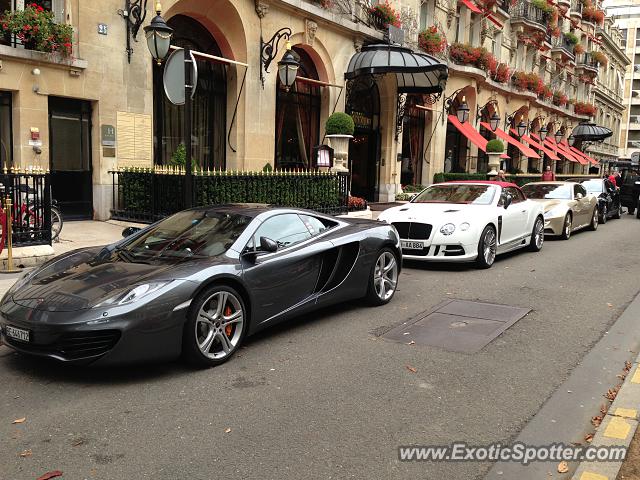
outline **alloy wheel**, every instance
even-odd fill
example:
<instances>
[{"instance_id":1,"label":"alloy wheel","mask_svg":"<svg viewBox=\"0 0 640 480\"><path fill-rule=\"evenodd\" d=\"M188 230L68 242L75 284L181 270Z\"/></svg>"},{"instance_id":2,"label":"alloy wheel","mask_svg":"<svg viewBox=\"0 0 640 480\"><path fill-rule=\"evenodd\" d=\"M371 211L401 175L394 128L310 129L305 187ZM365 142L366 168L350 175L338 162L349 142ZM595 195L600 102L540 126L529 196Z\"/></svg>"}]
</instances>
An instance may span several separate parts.
<instances>
[{"instance_id":1,"label":"alloy wheel","mask_svg":"<svg viewBox=\"0 0 640 480\"><path fill-rule=\"evenodd\" d=\"M378 258L374 270L374 285L376 294L380 300L387 301L394 293L396 288L398 275L398 265L395 255L389 251L384 251Z\"/></svg>"},{"instance_id":2,"label":"alloy wheel","mask_svg":"<svg viewBox=\"0 0 640 480\"><path fill-rule=\"evenodd\" d=\"M216 291L201 306L195 324L195 337L200 352L205 356L211 359L219 360L228 356L236 349L242 336L244 325L244 314L240 300L233 294L227 291Z\"/></svg>"},{"instance_id":3,"label":"alloy wheel","mask_svg":"<svg viewBox=\"0 0 640 480\"><path fill-rule=\"evenodd\" d=\"M536 248L541 249L543 245L544 239L544 225L543 221L539 218L536 220L535 229L535 238Z\"/></svg>"},{"instance_id":4,"label":"alloy wheel","mask_svg":"<svg viewBox=\"0 0 640 480\"><path fill-rule=\"evenodd\" d=\"M483 241L483 245L484 249L483 253L485 261L487 265L492 265L495 259L496 253L496 237L495 233L493 229L487 229L484 236Z\"/></svg>"},{"instance_id":5,"label":"alloy wheel","mask_svg":"<svg viewBox=\"0 0 640 480\"><path fill-rule=\"evenodd\" d=\"M565 237L566 238L568 239L570 237L572 228L572 221L571 216L567 215L565 221L564 229Z\"/></svg>"}]
</instances>

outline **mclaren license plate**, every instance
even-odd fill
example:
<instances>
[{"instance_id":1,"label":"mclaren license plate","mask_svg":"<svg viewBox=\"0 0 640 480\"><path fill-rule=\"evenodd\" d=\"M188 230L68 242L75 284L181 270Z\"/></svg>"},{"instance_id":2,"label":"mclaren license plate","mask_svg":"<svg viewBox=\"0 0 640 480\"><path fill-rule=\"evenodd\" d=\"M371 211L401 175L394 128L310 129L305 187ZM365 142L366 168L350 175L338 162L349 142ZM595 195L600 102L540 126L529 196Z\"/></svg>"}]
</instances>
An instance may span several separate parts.
<instances>
[{"instance_id":1,"label":"mclaren license plate","mask_svg":"<svg viewBox=\"0 0 640 480\"><path fill-rule=\"evenodd\" d=\"M10 326L6 326L5 331L7 337L20 341L25 342L30 342L30 331Z\"/></svg>"},{"instance_id":2,"label":"mclaren license plate","mask_svg":"<svg viewBox=\"0 0 640 480\"><path fill-rule=\"evenodd\" d=\"M420 250L424 248L424 242L420 241L413 241L401 240L401 248L403 249L407 249Z\"/></svg>"}]
</instances>

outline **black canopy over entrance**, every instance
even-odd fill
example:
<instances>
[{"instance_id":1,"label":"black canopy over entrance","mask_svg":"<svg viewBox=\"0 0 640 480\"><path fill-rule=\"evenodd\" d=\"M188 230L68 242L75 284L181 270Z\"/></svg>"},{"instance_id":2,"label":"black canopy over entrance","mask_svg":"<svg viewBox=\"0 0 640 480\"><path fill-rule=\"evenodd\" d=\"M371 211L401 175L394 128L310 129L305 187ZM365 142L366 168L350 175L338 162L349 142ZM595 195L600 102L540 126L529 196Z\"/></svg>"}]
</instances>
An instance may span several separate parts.
<instances>
[{"instance_id":1,"label":"black canopy over entrance","mask_svg":"<svg viewBox=\"0 0 640 480\"><path fill-rule=\"evenodd\" d=\"M439 94L444 90L448 76L448 67L433 57L426 54L413 52L410 48L384 44L375 44L364 47L351 58L345 76L345 80L350 80L362 75L395 74L398 86L397 93Z\"/></svg>"},{"instance_id":2,"label":"black canopy over entrance","mask_svg":"<svg viewBox=\"0 0 640 480\"><path fill-rule=\"evenodd\" d=\"M600 142L613 135L613 132L609 128L603 127L591 122L582 122L573 129L572 135L577 140L592 142Z\"/></svg>"}]
</instances>

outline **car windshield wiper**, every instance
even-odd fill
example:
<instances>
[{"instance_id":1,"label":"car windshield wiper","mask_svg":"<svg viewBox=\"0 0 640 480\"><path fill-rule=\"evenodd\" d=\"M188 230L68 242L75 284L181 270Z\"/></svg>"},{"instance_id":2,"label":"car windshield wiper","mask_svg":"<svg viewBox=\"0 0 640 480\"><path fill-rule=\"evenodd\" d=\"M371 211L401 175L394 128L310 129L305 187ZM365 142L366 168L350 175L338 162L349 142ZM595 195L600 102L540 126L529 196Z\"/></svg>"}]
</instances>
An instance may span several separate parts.
<instances>
[{"instance_id":1,"label":"car windshield wiper","mask_svg":"<svg viewBox=\"0 0 640 480\"><path fill-rule=\"evenodd\" d=\"M145 261L139 259L128 250L123 247L116 247L115 250L119 257L123 260L129 263L134 263L149 264L149 262Z\"/></svg>"}]
</instances>

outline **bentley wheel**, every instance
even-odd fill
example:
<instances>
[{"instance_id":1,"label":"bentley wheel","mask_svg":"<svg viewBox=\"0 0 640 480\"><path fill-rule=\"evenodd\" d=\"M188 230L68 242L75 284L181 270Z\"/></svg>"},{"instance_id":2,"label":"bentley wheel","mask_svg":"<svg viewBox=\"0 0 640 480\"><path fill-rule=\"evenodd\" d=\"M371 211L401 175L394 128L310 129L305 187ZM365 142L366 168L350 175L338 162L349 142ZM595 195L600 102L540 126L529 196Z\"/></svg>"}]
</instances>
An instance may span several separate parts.
<instances>
[{"instance_id":1,"label":"bentley wheel","mask_svg":"<svg viewBox=\"0 0 640 480\"><path fill-rule=\"evenodd\" d=\"M542 217L538 217L535 222L532 232L529 248L530 251L536 252L541 250L544 242L544 221Z\"/></svg>"},{"instance_id":2,"label":"bentley wheel","mask_svg":"<svg viewBox=\"0 0 640 480\"><path fill-rule=\"evenodd\" d=\"M622 210L622 206L620 204L616 210L616 213L613 218L618 219L622 218L621 217Z\"/></svg>"},{"instance_id":3,"label":"bentley wheel","mask_svg":"<svg viewBox=\"0 0 640 480\"><path fill-rule=\"evenodd\" d=\"M396 292L399 271L399 267L397 258L393 251L387 247L378 252L376 261L373 265L369 281L369 286L367 295L367 299L370 304L376 306L382 305L388 303Z\"/></svg>"},{"instance_id":4,"label":"bentley wheel","mask_svg":"<svg viewBox=\"0 0 640 480\"><path fill-rule=\"evenodd\" d=\"M493 264L495 260L497 249L497 241L495 229L489 224L482 232L478 246L478 255L476 261L476 265L480 268L490 268Z\"/></svg>"},{"instance_id":5,"label":"bentley wheel","mask_svg":"<svg viewBox=\"0 0 640 480\"><path fill-rule=\"evenodd\" d=\"M607 221L608 209L606 205L604 205L602 211L601 217L600 218L600 222L601 224L605 224Z\"/></svg>"},{"instance_id":6,"label":"bentley wheel","mask_svg":"<svg viewBox=\"0 0 640 480\"><path fill-rule=\"evenodd\" d=\"M563 240L567 240L570 238L572 231L572 218L571 214L567 213L564 220L562 233L560 236Z\"/></svg>"},{"instance_id":7,"label":"bentley wheel","mask_svg":"<svg viewBox=\"0 0 640 480\"><path fill-rule=\"evenodd\" d=\"M589 226L589 230L596 231L598 227L599 219L598 211L597 207L593 210L591 222Z\"/></svg>"},{"instance_id":8,"label":"bentley wheel","mask_svg":"<svg viewBox=\"0 0 640 480\"><path fill-rule=\"evenodd\" d=\"M216 285L204 291L192 303L189 318L185 326L183 345L183 351L188 361L199 366L215 366L229 359L239 347L245 335L247 322L245 305L241 295L231 287L220 285Z\"/></svg>"}]
</instances>

